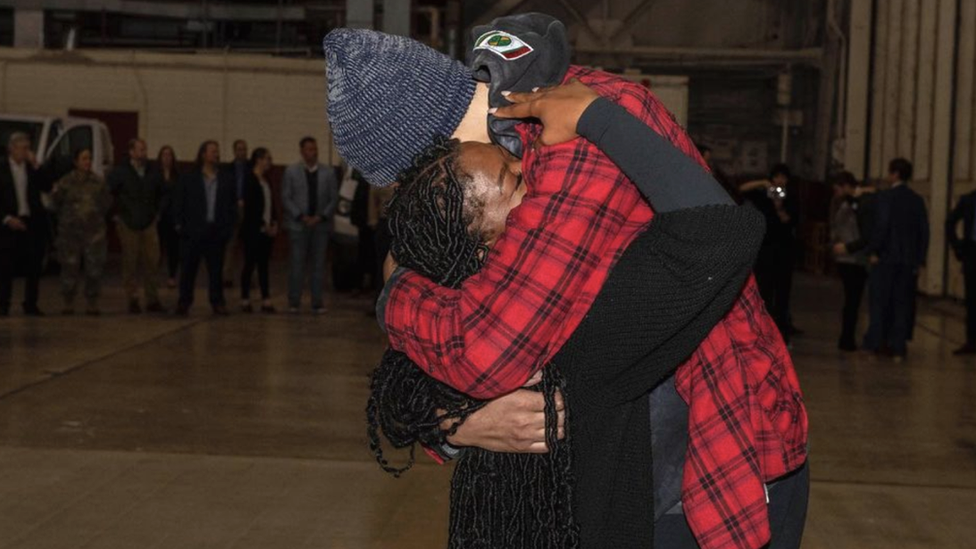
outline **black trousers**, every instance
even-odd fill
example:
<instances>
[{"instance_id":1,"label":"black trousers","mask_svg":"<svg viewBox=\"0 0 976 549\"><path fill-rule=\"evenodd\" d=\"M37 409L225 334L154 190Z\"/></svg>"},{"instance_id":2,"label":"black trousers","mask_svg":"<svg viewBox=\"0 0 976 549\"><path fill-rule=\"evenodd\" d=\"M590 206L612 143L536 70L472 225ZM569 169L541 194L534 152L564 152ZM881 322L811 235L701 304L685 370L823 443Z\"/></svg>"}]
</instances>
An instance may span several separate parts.
<instances>
[{"instance_id":1,"label":"black trousers","mask_svg":"<svg viewBox=\"0 0 976 549\"><path fill-rule=\"evenodd\" d=\"M206 262L209 283L208 287L209 299L211 306L226 306L223 290L223 259L228 239L219 234L217 230L211 229L204 235L184 238L182 244L182 254L179 304L187 307L191 306L194 300L196 278L201 261Z\"/></svg>"},{"instance_id":2,"label":"black trousers","mask_svg":"<svg viewBox=\"0 0 976 549\"><path fill-rule=\"evenodd\" d=\"M9 310L12 297L12 284L15 271L20 271L25 279L25 287L23 307L28 310L36 308L39 296L39 283L43 268L43 262L47 244L47 225L42 221L26 219L27 230L22 232L12 231L8 232L7 242L0 251L0 310Z\"/></svg>"},{"instance_id":3,"label":"black trousers","mask_svg":"<svg viewBox=\"0 0 976 549\"><path fill-rule=\"evenodd\" d=\"M256 232L242 235L244 251L244 265L241 277L241 300L249 300L253 272L257 270L261 296L265 300L270 298L269 271L269 263L274 239L264 233Z\"/></svg>"},{"instance_id":4,"label":"black trousers","mask_svg":"<svg viewBox=\"0 0 976 549\"><path fill-rule=\"evenodd\" d=\"M904 355L907 350L907 341L910 335L917 280L916 270L912 265L890 264L881 263L872 267L869 279L870 324L864 339L864 349L876 351L886 348L896 355Z\"/></svg>"},{"instance_id":5,"label":"black trousers","mask_svg":"<svg viewBox=\"0 0 976 549\"><path fill-rule=\"evenodd\" d=\"M966 343L972 345L976 345L976 242L967 241L962 249L961 256L963 267L965 290L966 322Z\"/></svg>"},{"instance_id":6,"label":"black trousers","mask_svg":"<svg viewBox=\"0 0 976 549\"><path fill-rule=\"evenodd\" d=\"M379 279L374 276L377 271L375 247L375 230L367 225L359 227L358 254L358 268L363 279L368 275L370 283L370 289L380 287Z\"/></svg>"},{"instance_id":7,"label":"black trousers","mask_svg":"<svg viewBox=\"0 0 976 549\"><path fill-rule=\"evenodd\" d=\"M790 302L794 265L794 247L790 245L762 247L758 255L755 268L756 281L767 310L776 324L784 340L789 341L791 323Z\"/></svg>"},{"instance_id":8,"label":"black trousers","mask_svg":"<svg viewBox=\"0 0 976 549\"><path fill-rule=\"evenodd\" d=\"M172 223L160 221L157 226L157 230L160 244L160 248L166 260L167 271L169 278L175 278L178 270L181 259L181 239Z\"/></svg>"},{"instance_id":9,"label":"black trousers","mask_svg":"<svg viewBox=\"0 0 976 549\"><path fill-rule=\"evenodd\" d=\"M860 306L866 285L868 274L865 266L849 263L837 263L837 268L843 282L844 294L844 299L842 311L842 328L839 342L841 347L853 348L857 346L856 332Z\"/></svg>"},{"instance_id":10,"label":"black trousers","mask_svg":"<svg viewBox=\"0 0 976 549\"><path fill-rule=\"evenodd\" d=\"M393 238L389 228L389 219L384 217L380 219L374 234L375 258L376 263L375 267L378 274L377 280L382 281L383 266L391 248ZM382 282L378 285L382 289Z\"/></svg>"},{"instance_id":11,"label":"black trousers","mask_svg":"<svg viewBox=\"0 0 976 549\"><path fill-rule=\"evenodd\" d=\"M768 517L771 531L771 540L766 549L799 549L805 525L809 498L809 473L808 464L769 485ZM683 513L664 515L655 522L654 545L656 549L698 549L698 545Z\"/></svg>"}]
</instances>

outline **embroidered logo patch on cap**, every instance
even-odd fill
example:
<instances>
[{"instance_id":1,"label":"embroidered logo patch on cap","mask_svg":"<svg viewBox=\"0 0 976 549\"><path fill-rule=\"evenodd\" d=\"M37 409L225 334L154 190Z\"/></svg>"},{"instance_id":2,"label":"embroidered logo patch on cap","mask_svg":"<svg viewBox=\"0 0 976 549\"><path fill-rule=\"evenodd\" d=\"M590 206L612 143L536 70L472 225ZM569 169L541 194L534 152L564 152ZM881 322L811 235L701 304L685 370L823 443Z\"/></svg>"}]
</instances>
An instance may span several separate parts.
<instances>
[{"instance_id":1,"label":"embroidered logo patch on cap","mask_svg":"<svg viewBox=\"0 0 976 549\"><path fill-rule=\"evenodd\" d=\"M489 50L506 60L515 60L525 56L532 52L533 48L516 36L500 30L492 30L481 35L475 42L474 50Z\"/></svg>"}]
</instances>

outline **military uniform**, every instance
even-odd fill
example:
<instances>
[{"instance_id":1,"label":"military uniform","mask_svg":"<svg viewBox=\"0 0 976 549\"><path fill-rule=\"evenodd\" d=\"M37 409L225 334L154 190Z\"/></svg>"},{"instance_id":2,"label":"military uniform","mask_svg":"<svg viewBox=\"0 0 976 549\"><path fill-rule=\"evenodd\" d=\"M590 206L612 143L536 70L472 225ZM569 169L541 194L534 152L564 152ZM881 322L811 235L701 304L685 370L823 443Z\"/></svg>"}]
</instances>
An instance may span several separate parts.
<instances>
[{"instance_id":1,"label":"military uniform","mask_svg":"<svg viewBox=\"0 0 976 549\"><path fill-rule=\"evenodd\" d=\"M59 181L51 197L52 208L58 215L58 231L56 246L61 267L61 282L66 311L70 311L78 288L80 269L83 259L85 274L85 295L88 301L90 313L97 311L97 302L101 289L101 280L107 253L106 226L105 218L113 201L106 182L94 173L74 170Z\"/></svg>"}]
</instances>

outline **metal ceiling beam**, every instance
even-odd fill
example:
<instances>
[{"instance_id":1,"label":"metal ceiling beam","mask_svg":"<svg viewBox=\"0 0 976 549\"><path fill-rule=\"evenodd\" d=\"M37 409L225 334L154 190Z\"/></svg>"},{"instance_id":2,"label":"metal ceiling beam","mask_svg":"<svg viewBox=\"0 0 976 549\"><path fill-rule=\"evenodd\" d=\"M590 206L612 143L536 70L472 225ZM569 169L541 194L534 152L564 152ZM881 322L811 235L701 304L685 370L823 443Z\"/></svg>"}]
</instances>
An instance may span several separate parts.
<instances>
[{"instance_id":1,"label":"metal ceiling beam","mask_svg":"<svg viewBox=\"0 0 976 549\"><path fill-rule=\"evenodd\" d=\"M180 19L213 19L243 21L271 21L281 19L287 21L303 21L307 15L305 6L291 6L283 7L275 6L235 5L228 2L209 2L205 11L199 1L175 2L156 2L148 0L0 0L0 7L10 7L16 9L109 12L136 16L161 17Z\"/></svg>"},{"instance_id":2,"label":"metal ceiling beam","mask_svg":"<svg viewBox=\"0 0 976 549\"><path fill-rule=\"evenodd\" d=\"M651 64L659 66L703 67L735 67L781 65L789 64L819 67L824 54L821 48L813 48L797 50L766 50L739 48L691 48L669 47L634 47L630 48L580 48L575 51L577 55L583 57L583 62L612 65L622 58L627 58L628 63L642 64Z\"/></svg>"},{"instance_id":3,"label":"metal ceiling beam","mask_svg":"<svg viewBox=\"0 0 976 549\"><path fill-rule=\"evenodd\" d=\"M571 15L582 28L596 40L602 43L606 43L606 39L607 37L595 31L580 11L567 0L559 0L560 5Z\"/></svg>"},{"instance_id":4,"label":"metal ceiling beam","mask_svg":"<svg viewBox=\"0 0 976 549\"><path fill-rule=\"evenodd\" d=\"M640 21L640 19L645 13L655 2L655 0L644 0L632 9L621 21L623 21L623 26L615 32L613 36L610 39L611 42L628 32Z\"/></svg>"},{"instance_id":5,"label":"metal ceiling beam","mask_svg":"<svg viewBox=\"0 0 976 549\"><path fill-rule=\"evenodd\" d=\"M485 12L477 17L477 21L483 22L487 23L499 17L507 15L520 8L530 0L500 0Z\"/></svg>"},{"instance_id":6,"label":"metal ceiling beam","mask_svg":"<svg viewBox=\"0 0 976 549\"><path fill-rule=\"evenodd\" d=\"M705 58L728 59L773 59L788 62L805 62L812 61L819 62L823 52L821 48L811 48L795 50L778 50L742 48L703 48L681 47L656 47L636 46L627 48L577 48L576 53L636 56L644 58L656 57L665 58Z\"/></svg>"}]
</instances>

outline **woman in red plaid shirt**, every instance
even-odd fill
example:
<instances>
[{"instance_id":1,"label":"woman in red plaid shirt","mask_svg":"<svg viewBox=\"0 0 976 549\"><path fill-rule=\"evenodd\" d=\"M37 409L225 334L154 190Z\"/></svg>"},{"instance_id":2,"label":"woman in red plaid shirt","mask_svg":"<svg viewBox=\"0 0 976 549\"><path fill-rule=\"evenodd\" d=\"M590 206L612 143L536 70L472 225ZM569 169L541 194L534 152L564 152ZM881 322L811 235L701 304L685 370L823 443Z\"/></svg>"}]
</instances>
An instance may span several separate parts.
<instances>
[{"instance_id":1,"label":"woman in red plaid shirt","mask_svg":"<svg viewBox=\"0 0 976 549\"><path fill-rule=\"evenodd\" d=\"M652 212L627 177L593 145L582 140L540 149L530 148L540 134L540 127L524 123L516 128L526 149L521 163L524 176L536 189L508 219L508 225L481 272L456 289L438 287L414 274L403 275L392 287L385 318L393 347L404 351L430 374L474 396L488 398L506 394L522 385L565 344L587 313L615 261L651 220ZM750 280L729 313L676 373L675 387L688 406L688 441L681 492L683 514L701 547L761 547L771 539L771 527L767 504L767 486L805 465L807 421L799 386L788 355ZM355 117L357 124L345 121L343 112L351 101L386 108L389 113L402 113L412 100L429 106L426 115L433 132L487 142L486 116L489 88L463 84L457 89L433 89L440 82L464 81L445 76L430 80L421 68L437 65L446 75L460 70L424 51L422 63L403 63L404 51L416 47L399 38L360 31L333 31L325 42L329 73L330 116L338 150L373 183L385 184L383 166L396 164L395 151L408 162L418 150L406 151L404 142L424 147L429 135L414 128L405 133L403 116ZM648 90L607 74L572 67L557 82L576 77L610 100L621 105L692 158L700 161L689 139ZM467 106L467 117L441 117L439 106L456 104L459 97ZM396 89L396 96L373 97L386 89ZM395 71L385 88L381 72ZM531 56L539 44L524 50L518 55ZM375 157L383 157L380 167L370 166Z\"/></svg>"}]
</instances>

